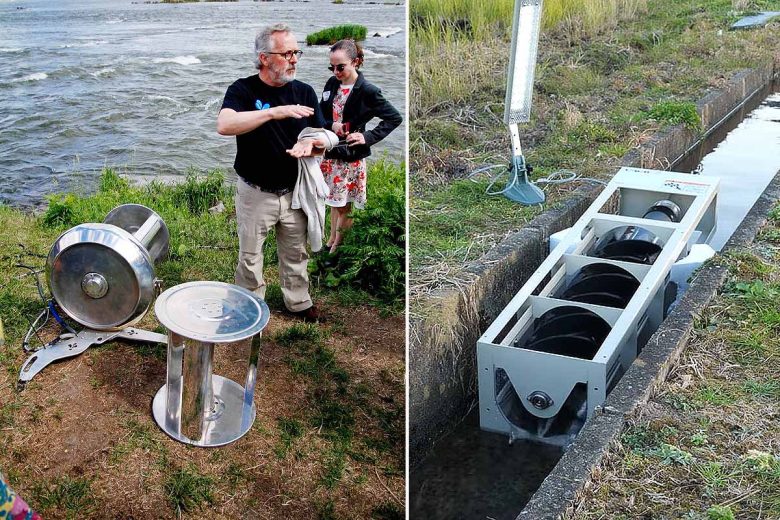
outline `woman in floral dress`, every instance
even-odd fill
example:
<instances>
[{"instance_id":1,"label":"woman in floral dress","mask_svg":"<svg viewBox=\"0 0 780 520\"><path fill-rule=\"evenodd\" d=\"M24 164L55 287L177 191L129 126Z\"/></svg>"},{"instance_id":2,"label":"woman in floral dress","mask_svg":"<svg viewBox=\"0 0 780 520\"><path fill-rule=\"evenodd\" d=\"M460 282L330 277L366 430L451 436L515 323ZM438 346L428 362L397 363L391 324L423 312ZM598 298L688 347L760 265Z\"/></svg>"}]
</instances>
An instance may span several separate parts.
<instances>
[{"instance_id":1,"label":"woman in floral dress","mask_svg":"<svg viewBox=\"0 0 780 520\"><path fill-rule=\"evenodd\" d=\"M41 516L36 513L17 495L12 490L2 474L0 474L0 519L15 520L41 520Z\"/></svg>"},{"instance_id":2,"label":"woman in floral dress","mask_svg":"<svg viewBox=\"0 0 780 520\"><path fill-rule=\"evenodd\" d=\"M367 172L365 159L370 155L370 147L384 138L402 122L401 114L383 97L380 89L366 80L359 70L364 60L363 50L352 40L341 40L330 48L330 69L334 74L325 85L320 104L326 122L326 126L344 140L337 147L326 153L321 169L330 189L330 194L325 203L332 207L330 235L327 244L332 254L341 242L343 232L352 226L351 211L353 207L363 209L366 202L366 183ZM374 118L381 120L372 130L366 130L366 124Z\"/></svg>"}]
</instances>

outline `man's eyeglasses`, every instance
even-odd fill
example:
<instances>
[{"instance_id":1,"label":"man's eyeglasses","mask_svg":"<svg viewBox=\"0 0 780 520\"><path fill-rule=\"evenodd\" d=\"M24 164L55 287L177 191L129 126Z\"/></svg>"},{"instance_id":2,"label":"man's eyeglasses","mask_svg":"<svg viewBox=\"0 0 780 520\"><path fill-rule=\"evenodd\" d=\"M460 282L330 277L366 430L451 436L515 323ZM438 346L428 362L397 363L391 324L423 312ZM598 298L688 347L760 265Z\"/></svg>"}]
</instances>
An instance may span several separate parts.
<instances>
[{"instance_id":1,"label":"man's eyeglasses","mask_svg":"<svg viewBox=\"0 0 780 520\"><path fill-rule=\"evenodd\" d=\"M304 52L301 50L291 50L284 52L269 52L266 54L279 55L284 57L286 61L291 61L292 57L300 58Z\"/></svg>"},{"instance_id":2,"label":"man's eyeglasses","mask_svg":"<svg viewBox=\"0 0 780 520\"><path fill-rule=\"evenodd\" d=\"M335 66L331 65L327 67L329 71L334 72L332 71L336 70L339 72L343 72L345 68L348 64L339 64Z\"/></svg>"}]
</instances>

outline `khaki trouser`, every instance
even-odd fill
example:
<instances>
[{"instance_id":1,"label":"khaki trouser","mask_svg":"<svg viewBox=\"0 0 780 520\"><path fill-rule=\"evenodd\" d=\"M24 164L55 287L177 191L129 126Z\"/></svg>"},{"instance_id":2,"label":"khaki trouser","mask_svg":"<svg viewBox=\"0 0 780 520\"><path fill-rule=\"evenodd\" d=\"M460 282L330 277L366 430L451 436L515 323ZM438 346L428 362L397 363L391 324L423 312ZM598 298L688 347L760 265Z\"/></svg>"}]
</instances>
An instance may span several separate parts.
<instances>
[{"instance_id":1,"label":"khaki trouser","mask_svg":"<svg viewBox=\"0 0 780 520\"><path fill-rule=\"evenodd\" d=\"M302 311L312 306L307 270L308 254L306 247L307 233L307 218L303 211L291 209L292 192L281 196L260 191L239 179L237 184L236 203L239 243L239 256L235 276L235 284L253 291L264 299L266 286L263 276L263 245L270 229L275 226L279 266L280 284L285 306L292 312Z\"/></svg>"}]
</instances>

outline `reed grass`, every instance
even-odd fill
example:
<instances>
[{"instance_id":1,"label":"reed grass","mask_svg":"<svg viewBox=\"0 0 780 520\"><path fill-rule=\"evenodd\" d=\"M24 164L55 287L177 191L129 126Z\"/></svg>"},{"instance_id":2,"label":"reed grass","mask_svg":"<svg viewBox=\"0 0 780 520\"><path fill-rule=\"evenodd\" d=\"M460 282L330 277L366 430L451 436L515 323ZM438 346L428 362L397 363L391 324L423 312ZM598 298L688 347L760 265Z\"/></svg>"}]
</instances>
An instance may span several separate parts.
<instances>
[{"instance_id":1,"label":"reed grass","mask_svg":"<svg viewBox=\"0 0 780 520\"><path fill-rule=\"evenodd\" d=\"M498 36L508 36L512 26L514 0L413 0L410 5L410 15L412 26L413 38L422 42L449 41L455 38L464 38L479 41ZM647 8L647 0L544 0L543 25L547 30L562 23L583 33L592 33L617 24L621 20L630 19Z\"/></svg>"},{"instance_id":2,"label":"reed grass","mask_svg":"<svg viewBox=\"0 0 780 520\"><path fill-rule=\"evenodd\" d=\"M307 35L306 40L307 45L330 45L344 39L351 39L356 41L365 40L367 33L367 27L355 24L345 24L332 27Z\"/></svg>"},{"instance_id":3,"label":"reed grass","mask_svg":"<svg viewBox=\"0 0 780 520\"><path fill-rule=\"evenodd\" d=\"M492 87L506 68L509 50L506 43L511 35L514 0L412 0L410 6L411 34L410 43L411 107L412 117L424 113L427 108L443 102L461 102L478 92ZM544 0L543 26L546 31L552 30L571 41L589 36L616 26L623 20L631 19L647 9L647 0Z\"/></svg>"}]
</instances>

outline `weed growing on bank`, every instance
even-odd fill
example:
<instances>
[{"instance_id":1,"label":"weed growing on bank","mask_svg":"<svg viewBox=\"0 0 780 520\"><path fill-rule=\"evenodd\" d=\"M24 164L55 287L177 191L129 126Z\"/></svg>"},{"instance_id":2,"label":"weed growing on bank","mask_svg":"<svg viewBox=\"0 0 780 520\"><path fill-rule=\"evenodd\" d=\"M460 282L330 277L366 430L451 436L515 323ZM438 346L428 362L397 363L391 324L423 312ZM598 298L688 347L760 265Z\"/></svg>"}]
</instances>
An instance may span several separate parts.
<instances>
[{"instance_id":1,"label":"weed growing on bank","mask_svg":"<svg viewBox=\"0 0 780 520\"><path fill-rule=\"evenodd\" d=\"M357 287L375 296L388 305L397 309L402 308L405 294L405 242L406 226L405 217L406 209L404 169L383 159L373 164L369 177L366 209L354 211L354 226L334 255L317 255L311 265L312 274L322 287L337 288L347 286Z\"/></svg>"},{"instance_id":2,"label":"weed growing on bank","mask_svg":"<svg viewBox=\"0 0 780 520\"><path fill-rule=\"evenodd\" d=\"M357 41L365 40L367 33L367 27L355 24L345 24L329 28L307 35L306 40L307 45L331 45L343 39L351 39Z\"/></svg>"},{"instance_id":3,"label":"weed growing on bank","mask_svg":"<svg viewBox=\"0 0 780 520\"><path fill-rule=\"evenodd\" d=\"M657 121L665 122L673 125L682 124L692 131L699 132L702 130L702 124L695 103L691 102L667 101L662 101L656 105L645 114L648 119L653 119Z\"/></svg>"},{"instance_id":4,"label":"weed growing on bank","mask_svg":"<svg viewBox=\"0 0 780 520\"><path fill-rule=\"evenodd\" d=\"M50 196L48 210L40 217L40 230L61 232L82 222L102 222L109 212L118 205L131 202L147 206L159 213L170 230L170 257L159 265L158 274L168 287L187 281L198 280L213 280L232 283L238 248L234 204L234 188L226 184L223 172L213 171L201 177L190 173L182 183L170 185L153 182L145 186L134 186L111 169L106 169L101 176L96 194L87 197L71 194ZM356 296L356 303L377 303L398 310L402 308L405 286L405 166L386 160L379 160L370 165L368 176L368 202L366 210L355 210L355 223L331 266L324 267L322 256L315 255L310 264L316 287L327 293L346 292L339 300L346 302ZM267 299L269 303L281 305L281 294L273 275L277 260L275 239L272 232L265 244L264 259L271 273ZM225 206L222 212L208 211L220 203Z\"/></svg>"}]
</instances>

